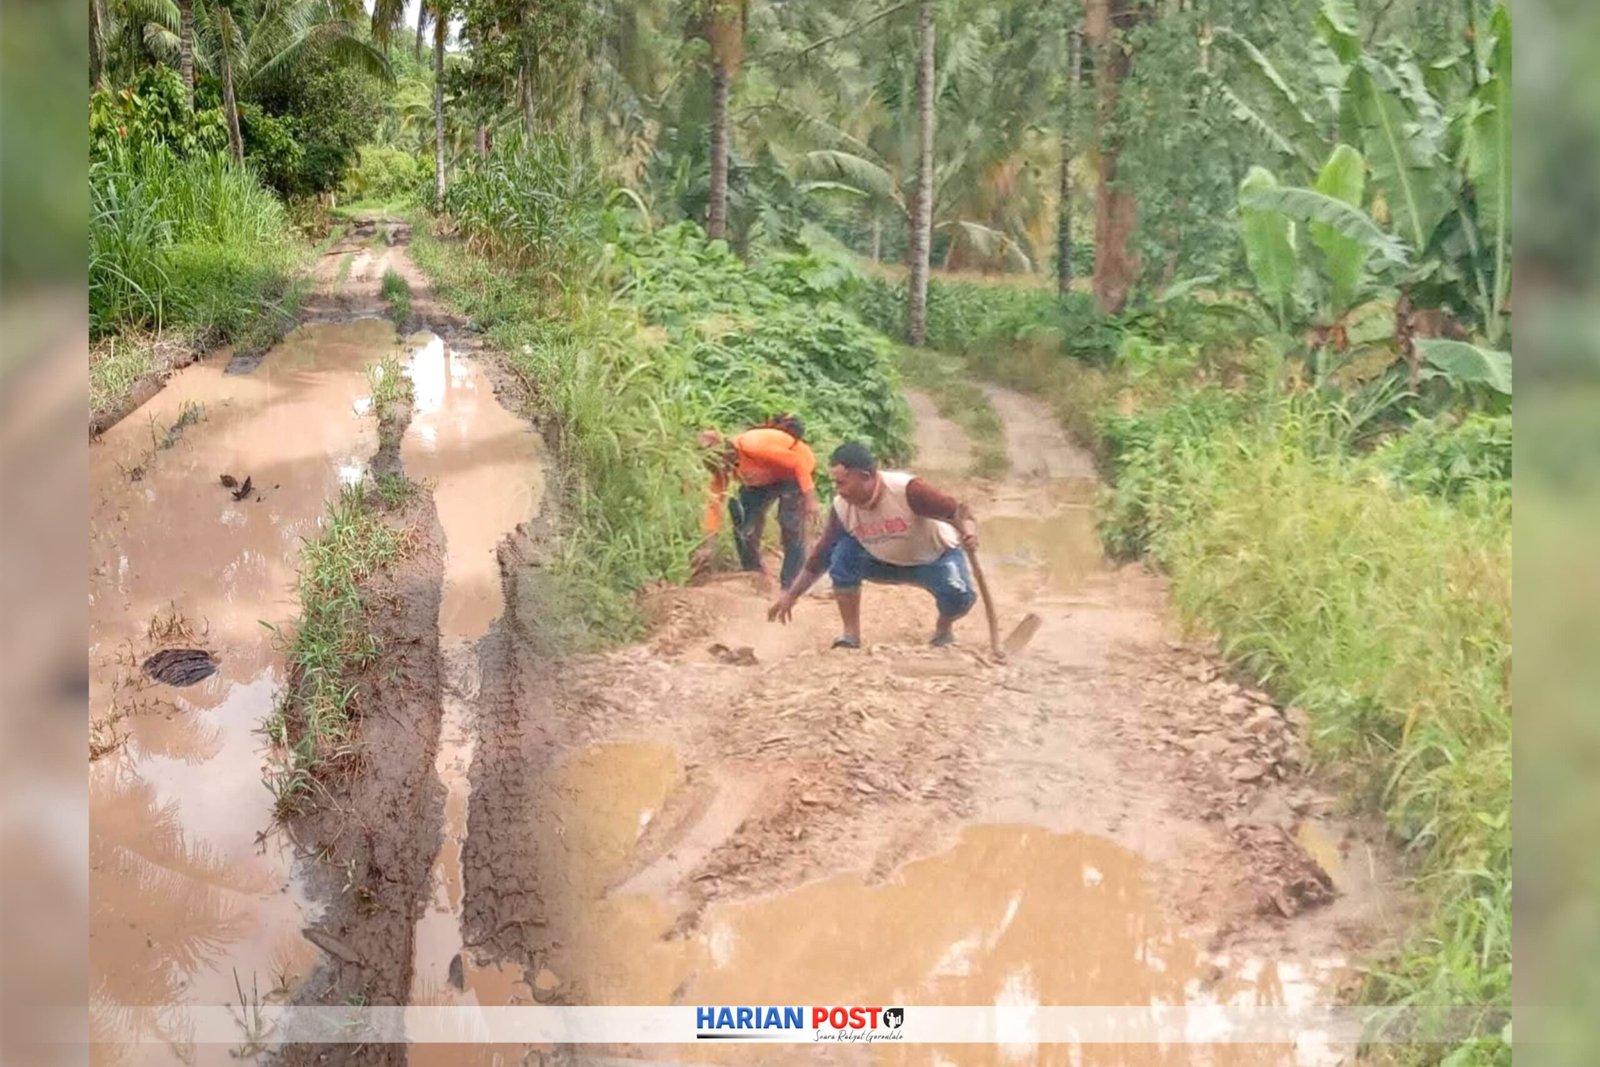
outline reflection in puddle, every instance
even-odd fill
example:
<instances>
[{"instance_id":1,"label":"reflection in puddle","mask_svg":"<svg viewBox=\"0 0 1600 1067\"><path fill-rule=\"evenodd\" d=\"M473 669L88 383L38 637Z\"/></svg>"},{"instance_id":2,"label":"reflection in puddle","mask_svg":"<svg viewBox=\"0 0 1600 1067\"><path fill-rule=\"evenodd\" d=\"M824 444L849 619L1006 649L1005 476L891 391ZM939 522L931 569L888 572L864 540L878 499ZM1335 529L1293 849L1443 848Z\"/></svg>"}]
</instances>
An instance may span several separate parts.
<instances>
[{"instance_id":1,"label":"reflection in puddle","mask_svg":"<svg viewBox=\"0 0 1600 1067\"><path fill-rule=\"evenodd\" d=\"M376 447L376 427L354 411L368 391L364 370L394 346L393 328L382 320L296 329L250 374L226 375L227 352L173 375L166 388L112 429L91 449L90 714L97 721L117 713L127 743L89 766L91 1003L95 1041L116 1042L130 1038L128 1006L169 1007L159 1036L171 1044L96 1046L97 1062L232 1063L225 1047L185 1048L183 1004L237 1002L234 974L265 999L281 999L307 974L316 954L297 932L317 917L293 872L294 851L280 835L256 836L272 825L271 796L261 784L262 741L254 732L272 708L284 671L262 620L280 626L294 616L294 571L302 539L313 535L339 485L360 477ZM170 610L188 622L201 646L217 654L218 673L181 691L141 678L136 664L157 645L146 630L153 616ZM221 474L253 479L254 494L238 502L220 483ZM169 447L159 447L187 409L191 417Z\"/></svg>"},{"instance_id":2,"label":"reflection in puddle","mask_svg":"<svg viewBox=\"0 0 1600 1067\"><path fill-rule=\"evenodd\" d=\"M1078 590L1088 578L1104 569L1105 565L1093 510L1086 506L1060 511L1046 518L1026 518L1003 515L985 519L981 529L984 553L1002 566L1043 570L1046 590L1064 595Z\"/></svg>"},{"instance_id":3,"label":"reflection in puddle","mask_svg":"<svg viewBox=\"0 0 1600 1067\"><path fill-rule=\"evenodd\" d=\"M412 350L406 372L413 386L414 412L400 447L406 475L430 486L445 542L443 590L438 622L444 678L436 772L446 792L441 846L432 869L432 899L417 923L411 1000L420 1004L505 1004L526 996L530 992L519 967L478 967L462 944L463 873L460 855L467 831L474 738L473 711L480 687L481 667L476 644L504 609L496 546L520 524L533 518L543 494L544 472L540 440L524 421L501 406L481 366L448 348L438 336L423 332L410 339ZM415 1046L408 1051L411 1064L494 1062L494 1052L444 1046Z\"/></svg>"}]
</instances>

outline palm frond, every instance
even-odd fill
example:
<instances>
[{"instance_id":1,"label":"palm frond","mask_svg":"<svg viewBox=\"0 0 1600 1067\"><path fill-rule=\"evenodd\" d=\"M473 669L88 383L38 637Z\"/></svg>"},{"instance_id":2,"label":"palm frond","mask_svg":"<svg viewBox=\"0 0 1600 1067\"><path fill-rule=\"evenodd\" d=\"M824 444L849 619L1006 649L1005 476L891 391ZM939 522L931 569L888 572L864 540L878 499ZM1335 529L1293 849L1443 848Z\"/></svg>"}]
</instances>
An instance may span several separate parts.
<instances>
[{"instance_id":1,"label":"palm frond","mask_svg":"<svg viewBox=\"0 0 1600 1067\"><path fill-rule=\"evenodd\" d=\"M880 202L892 203L904 210L904 205L895 182L888 170L880 164L858 155L838 150L814 150L803 155L797 163L797 176L851 185Z\"/></svg>"}]
</instances>

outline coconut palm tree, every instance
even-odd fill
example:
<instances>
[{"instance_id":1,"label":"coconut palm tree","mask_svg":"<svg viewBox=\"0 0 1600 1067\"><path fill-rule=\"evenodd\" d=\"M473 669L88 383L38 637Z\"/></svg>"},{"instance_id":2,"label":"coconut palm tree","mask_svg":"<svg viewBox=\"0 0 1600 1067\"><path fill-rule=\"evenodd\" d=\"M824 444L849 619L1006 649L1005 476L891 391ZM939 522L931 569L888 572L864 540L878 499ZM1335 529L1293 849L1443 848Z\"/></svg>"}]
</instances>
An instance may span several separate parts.
<instances>
[{"instance_id":1,"label":"coconut palm tree","mask_svg":"<svg viewBox=\"0 0 1600 1067\"><path fill-rule=\"evenodd\" d=\"M920 346L925 341L927 285L931 247L934 188L934 120L935 68L934 45L935 29L933 0L921 0L918 11L917 111L918 117L918 171L911 213L910 276L907 298L907 340L911 345Z\"/></svg>"},{"instance_id":2,"label":"coconut palm tree","mask_svg":"<svg viewBox=\"0 0 1600 1067\"><path fill-rule=\"evenodd\" d=\"M748 13L748 0L709 0L704 19L704 30L711 52L710 181L706 234L713 240L724 239L727 229L729 138L729 96L732 83L742 62Z\"/></svg>"}]
</instances>

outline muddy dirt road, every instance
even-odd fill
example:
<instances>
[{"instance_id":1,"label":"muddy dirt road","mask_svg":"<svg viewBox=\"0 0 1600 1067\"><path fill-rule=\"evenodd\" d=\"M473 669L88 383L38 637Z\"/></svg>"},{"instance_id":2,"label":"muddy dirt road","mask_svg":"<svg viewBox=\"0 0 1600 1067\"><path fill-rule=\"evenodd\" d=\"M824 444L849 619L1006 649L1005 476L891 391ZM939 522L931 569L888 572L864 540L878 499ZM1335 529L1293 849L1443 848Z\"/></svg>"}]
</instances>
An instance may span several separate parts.
<instances>
[{"instance_id":1,"label":"muddy dirt road","mask_svg":"<svg viewBox=\"0 0 1600 1067\"><path fill-rule=\"evenodd\" d=\"M1303 720L1231 681L1206 649L1178 638L1159 578L1103 560L1094 531L1094 467L1030 398L985 387L1006 425L1011 474L991 483L966 480L970 443L915 395L924 475L972 502L1004 629L1032 610L1044 620L1028 651L1003 666L986 662L980 610L958 626L961 648L928 649L933 610L924 593L868 587L862 652L829 651L838 621L824 580L783 628L765 622L766 599L740 574L647 595L653 636L638 646L557 661L545 657L536 573L553 517L544 493L545 453L495 361L429 294L406 253L403 226L360 227L324 258L308 324L253 368L230 368L225 352L186 371L97 445L92 712L126 737L91 764L96 1025L103 1062L238 1062L216 1047L183 1047L182 1005L235 1002L234 969L265 996L305 1003L604 1004L808 1003L1033 1004L1329 1003L1351 959L1387 937L1401 919L1381 847L1334 817L1332 797L1304 774ZM383 656L361 685L369 752L363 778L335 786L320 812L274 827L255 729L285 680L281 658L259 621L288 621L297 548L336 489L376 462L424 485L405 515L418 530L414 553L381 584ZM1327 1061L1337 1049L1237 1047L879 1048L890 1062L1290 1063ZM289 1062L595 1062L605 1057L753 1063L748 1049L334 1048L282 1053ZM174 635L148 629L159 610L176 611L219 658L218 674L187 690L140 681L131 664ZM404 356L416 405L380 446L364 369L396 349ZM413 283L413 335L378 320L377 282L392 267ZM165 1044L128 1045L130 1005L167 1005ZM252 473L262 500L234 503L215 483L220 472ZM169 447L158 447L187 402L206 406ZM816 1049L765 1050L762 1063L817 1062Z\"/></svg>"}]
</instances>

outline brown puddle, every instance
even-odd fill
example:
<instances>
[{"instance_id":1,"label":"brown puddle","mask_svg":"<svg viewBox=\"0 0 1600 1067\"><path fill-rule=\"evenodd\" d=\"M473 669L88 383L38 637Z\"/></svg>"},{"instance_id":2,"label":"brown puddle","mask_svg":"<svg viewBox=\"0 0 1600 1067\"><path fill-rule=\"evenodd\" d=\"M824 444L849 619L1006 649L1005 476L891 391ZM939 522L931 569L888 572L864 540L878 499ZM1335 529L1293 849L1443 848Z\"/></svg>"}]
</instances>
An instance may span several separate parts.
<instances>
[{"instance_id":1,"label":"brown puddle","mask_svg":"<svg viewBox=\"0 0 1600 1067\"><path fill-rule=\"evenodd\" d=\"M854 873L770 897L711 905L686 937L673 935L680 904L661 896L626 892L639 866L632 853L686 779L675 752L657 745L615 743L579 751L543 785L534 833L548 880L541 894L552 952L542 964L562 1003L623 1005L682 1004L1143 1005L1304 1004L1319 988L1299 964L1212 958L1168 917L1147 884L1140 858L1101 838L1016 825L971 825L949 851L907 863L879 885ZM1192 1063L1269 1064L1297 1062L1287 1049L1249 1046L921 1047L875 1047L876 1062L982 1064L1018 1062L1136 1064ZM748 1061L749 1049L695 1047L666 1057L681 1062ZM764 1049L765 1062L811 1062L817 1049ZM532 1001L524 984L515 1002Z\"/></svg>"},{"instance_id":2,"label":"brown puddle","mask_svg":"<svg viewBox=\"0 0 1600 1067\"><path fill-rule=\"evenodd\" d=\"M1043 578L1042 593L1060 595L1078 591L1089 577L1105 569L1106 563L1096 525L1095 497L1097 484L1086 479L1058 479L1046 484L1038 494L1025 501L1003 500L997 503L992 514L980 517L980 534L983 558L1001 567L1034 572Z\"/></svg>"},{"instance_id":3,"label":"brown puddle","mask_svg":"<svg viewBox=\"0 0 1600 1067\"><path fill-rule=\"evenodd\" d=\"M479 692L481 668L476 644L504 609L496 546L520 524L535 517L543 495L544 473L542 443L526 422L501 406L481 366L448 348L440 337L425 332L412 337L407 374L414 388L414 414L400 447L406 475L430 486L445 539L445 575L438 623L445 674L436 771L446 793L442 843L432 871L432 898L417 925L411 1000L418 1004L508 1003L522 985L520 969L510 966L480 969L463 949L461 927L463 901L462 846L466 835L470 787L468 775L474 751L473 707ZM468 1050L444 1046L417 1046L410 1050L411 1063L466 1063ZM452 961L455 965L459 986L452 982Z\"/></svg>"},{"instance_id":4,"label":"brown puddle","mask_svg":"<svg viewBox=\"0 0 1600 1067\"><path fill-rule=\"evenodd\" d=\"M377 445L375 421L359 414L367 405L366 369L395 346L394 329L381 319L296 329L252 375L225 375L230 356L224 351L172 377L165 390L108 431L91 450L90 721L114 724L124 743L90 764L90 937L92 1028L97 1062L230 1063L228 1049L185 1046L182 1005L239 1003L235 972L248 997L283 999L313 966L317 953L297 932L316 916L293 871L293 848L272 825L272 797L262 783L263 740L255 731L274 706L285 672L264 622L282 626L296 614L295 571L302 539L314 535L330 498L345 484L360 480ZM143 677L139 665L152 651L177 646L204 648L217 657L218 672L182 690ZM171 1007L161 1036L171 1044L115 1045L133 1036L125 1007ZM222 474L251 479L252 493L238 500L218 481Z\"/></svg>"}]
</instances>

